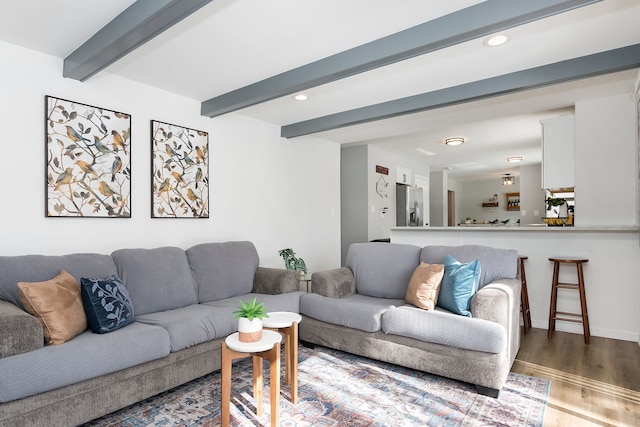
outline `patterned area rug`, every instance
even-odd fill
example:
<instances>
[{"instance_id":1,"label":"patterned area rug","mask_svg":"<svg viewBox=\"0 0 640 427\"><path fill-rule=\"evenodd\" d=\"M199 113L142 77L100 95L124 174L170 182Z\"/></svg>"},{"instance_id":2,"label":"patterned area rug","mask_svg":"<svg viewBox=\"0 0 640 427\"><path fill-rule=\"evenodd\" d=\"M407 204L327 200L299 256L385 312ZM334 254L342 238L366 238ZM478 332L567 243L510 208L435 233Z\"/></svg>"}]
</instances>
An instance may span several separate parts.
<instances>
[{"instance_id":1,"label":"patterned area rug","mask_svg":"<svg viewBox=\"0 0 640 427\"><path fill-rule=\"evenodd\" d=\"M281 412L281 426L293 427L346 426L542 426L550 387L548 380L511 373L498 399L478 395L473 385L321 347L311 349L299 346L299 402L295 406L290 403L290 388L282 383L280 404ZM220 426L220 372L218 371L99 419L90 422L85 426ZM256 417L252 389L251 358L239 360L232 368L231 426L269 426L269 410L268 365L264 367L265 386L262 416Z\"/></svg>"}]
</instances>

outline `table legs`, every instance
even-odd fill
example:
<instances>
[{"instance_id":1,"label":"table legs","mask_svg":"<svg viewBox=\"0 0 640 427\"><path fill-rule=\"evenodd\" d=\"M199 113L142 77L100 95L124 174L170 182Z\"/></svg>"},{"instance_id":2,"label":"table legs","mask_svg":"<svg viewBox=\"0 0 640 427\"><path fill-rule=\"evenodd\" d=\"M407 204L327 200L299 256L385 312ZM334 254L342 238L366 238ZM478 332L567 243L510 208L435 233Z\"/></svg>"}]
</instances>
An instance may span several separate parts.
<instances>
[{"instance_id":1,"label":"table legs","mask_svg":"<svg viewBox=\"0 0 640 427\"><path fill-rule=\"evenodd\" d=\"M280 343L275 343L273 347L266 351L254 353L246 353L234 351L228 348L224 341L221 350L221 377L222 399L221 403L222 427L228 427L230 424L230 406L231 372L233 360L253 356L253 375L254 397L256 401L256 412L259 417L262 413L263 387L263 372L262 361L264 357L269 361L270 371L270 394L271 416L271 426L279 426L280 373Z\"/></svg>"},{"instance_id":2,"label":"table legs","mask_svg":"<svg viewBox=\"0 0 640 427\"><path fill-rule=\"evenodd\" d=\"M296 404L298 400L298 344L299 340L298 333L298 323L293 322L291 326L282 328L264 328L280 332L284 335L285 357L285 383L291 387L291 403Z\"/></svg>"}]
</instances>

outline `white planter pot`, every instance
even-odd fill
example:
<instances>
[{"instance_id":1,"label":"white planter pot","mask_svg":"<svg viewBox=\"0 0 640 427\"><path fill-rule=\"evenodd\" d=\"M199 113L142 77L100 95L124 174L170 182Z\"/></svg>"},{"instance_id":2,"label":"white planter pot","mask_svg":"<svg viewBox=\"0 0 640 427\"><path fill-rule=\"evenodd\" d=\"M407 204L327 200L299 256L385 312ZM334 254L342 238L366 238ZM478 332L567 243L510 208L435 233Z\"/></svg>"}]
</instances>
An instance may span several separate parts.
<instances>
[{"instance_id":1,"label":"white planter pot","mask_svg":"<svg viewBox=\"0 0 640 427\"><path fill-rule=\"evenodd\" d=\"M261 319L255 318L250 321L246 318L239 318L238 322L239 342L256 342L260 340L262 336L262 331L263 327Z\"/></svg>"}]
</instances>

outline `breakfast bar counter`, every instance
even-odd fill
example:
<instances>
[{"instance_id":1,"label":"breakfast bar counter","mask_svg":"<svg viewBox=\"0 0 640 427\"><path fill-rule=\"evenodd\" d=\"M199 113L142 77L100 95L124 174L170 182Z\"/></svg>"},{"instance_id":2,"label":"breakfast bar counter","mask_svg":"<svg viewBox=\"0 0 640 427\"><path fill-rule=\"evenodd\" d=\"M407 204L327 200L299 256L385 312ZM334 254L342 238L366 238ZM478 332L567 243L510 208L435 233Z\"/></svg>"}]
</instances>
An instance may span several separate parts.
<instances>
[{"instance_id":1,"label":"breakfast bar counter","mask_svg":"<svg viewBox=\"0 0 640 427\"><path fill-rule=\"evenodd\" d=\"M533 327L547 329L553 268L548 259L555 256L578 256L590 259L584 270L591 335L640 342L640 311L636 309L640 296L640 230L638 226L615 225L593 226L557 226L535 225L511 226L486 224L448 227L391 227L391 242L418 245L480 245L518 250L519 254L529 256L525 264L531 316ZM580 305L573 292L558 294L558 305L569 311L579 311ZM581 334L581 325L559 321L555 329ZM568 272L562 272L567 276L560 278L570 282L576 279Z\"/></svg>"}]
</instances>

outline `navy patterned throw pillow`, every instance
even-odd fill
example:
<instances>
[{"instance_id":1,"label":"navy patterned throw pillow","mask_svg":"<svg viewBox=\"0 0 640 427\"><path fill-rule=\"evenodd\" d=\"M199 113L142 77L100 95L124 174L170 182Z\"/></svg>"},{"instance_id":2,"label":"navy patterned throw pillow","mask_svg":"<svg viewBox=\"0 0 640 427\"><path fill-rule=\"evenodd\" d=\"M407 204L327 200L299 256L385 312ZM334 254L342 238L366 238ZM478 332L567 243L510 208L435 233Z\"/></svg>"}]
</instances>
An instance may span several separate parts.
<instances>
[{"instance_id":1,"label":"navy patterned throw pillow","mask_svg":"<svg viewBox=\"0 0 640 427\"><path fill-rule=\"evenodd\" d=\"M104 279L86 278L81 278L81 292L82 300L88 323L91 330L95 333L103 334L114 331L127 325L133 322L135 317L133 307L128 293L120 278L116 274Z\"/></svg>"}]
</instances>

